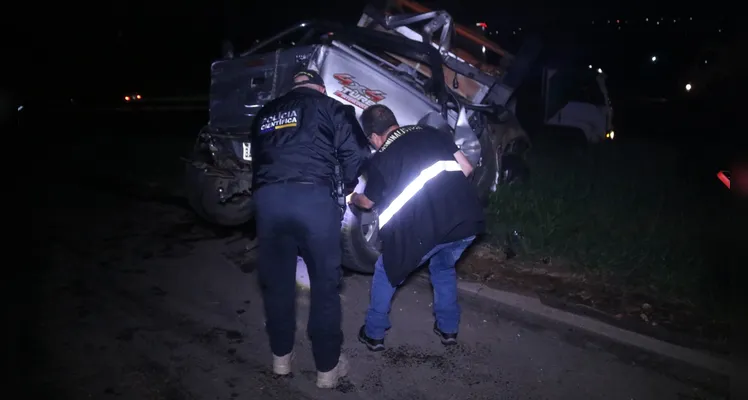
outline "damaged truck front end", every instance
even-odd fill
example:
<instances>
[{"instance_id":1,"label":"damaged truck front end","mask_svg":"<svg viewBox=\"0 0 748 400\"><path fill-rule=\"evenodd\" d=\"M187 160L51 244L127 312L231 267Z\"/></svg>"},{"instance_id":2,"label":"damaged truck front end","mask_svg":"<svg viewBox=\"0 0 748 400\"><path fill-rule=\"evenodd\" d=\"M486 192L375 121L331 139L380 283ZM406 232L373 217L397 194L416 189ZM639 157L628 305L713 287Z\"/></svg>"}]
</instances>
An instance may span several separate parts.
<instances>
[{"instance_id":1,"label":"damaged truck front end","mask_svg":"<svg viewBox=\"0 0 748 400\"><path fill-rule=\"evenodd\" d=\"M288 90L292 74L307 62L314 50L315 46L299 46L282 51L215 61L211 67L211 81L209 101L209 122L199 132L192 155L186 164L185 185L189 203L199 216L209 221L224 226L239 226L252 220L251 184L252 178L250 142L249 138L251 126L255 115L265 103Z\"/></svg>"},{"instance_id":2,"label":"damaged truck front end","mask_svg":"<svg viewBox=\"0 0 748 400\"><path fill-rule=\"evenodd\" d=\"M211 67L210 120L198 136L193 157L187 165L187 191L192 205L203 218L222 225L240 225L252 219L250 133L253 117L264 104L290 90L293 74L303 67L318 71L326 83L328 96L355 107L358 118L366 107L383 103L392 109L402 125L427 124L449 133L474 167L473 181L484 201L498 185L511 182L524 172L524 153L529 147L529 139L507 106L525 68L531 60L518 63L520 68L480 68L466 61L467 54L457 55L458 49L451 46L454 27L450 16L442 11L395 18L368 7L357 26L345 28L334 24L306 22L300 23L261 43L239 56L217 61ZM347 210L342 223L344 266L360 272L371 272L379 254L377 214ZM516 57L532 58L537 55L537 49ZM362 176L356 191L364 190L366 179ZM271 49L284 40L289 46Z\"/></svg>"}]
</instances>

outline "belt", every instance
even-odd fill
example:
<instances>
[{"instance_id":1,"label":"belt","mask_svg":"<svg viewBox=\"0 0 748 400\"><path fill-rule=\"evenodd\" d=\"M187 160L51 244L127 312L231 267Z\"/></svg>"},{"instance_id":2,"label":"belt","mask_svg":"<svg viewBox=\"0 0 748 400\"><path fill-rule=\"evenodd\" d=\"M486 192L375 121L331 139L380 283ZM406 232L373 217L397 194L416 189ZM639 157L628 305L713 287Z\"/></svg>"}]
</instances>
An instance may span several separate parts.
<instances>
[{"instance_id":1,"label":"belt","mask_svg":"<svg viewBox=\"0 0 748 400\"><path fill-rule=\"evenodd\" d=\"M275 184L303 184L310 185L331 186L333 181L328 180L309 178L290 178L288 179L280 180L266 183L260 186Z\"/></svg>"}]
</instances>

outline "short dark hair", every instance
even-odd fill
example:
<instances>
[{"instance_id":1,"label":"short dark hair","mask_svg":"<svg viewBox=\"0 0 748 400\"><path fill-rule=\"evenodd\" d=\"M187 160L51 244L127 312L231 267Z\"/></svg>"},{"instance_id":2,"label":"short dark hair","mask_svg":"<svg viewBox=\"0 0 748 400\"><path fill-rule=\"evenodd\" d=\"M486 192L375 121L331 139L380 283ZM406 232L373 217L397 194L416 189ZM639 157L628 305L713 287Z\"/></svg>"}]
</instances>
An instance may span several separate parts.
<instances>
[{"instance_id":1,"label":"short dark hair","mask_svg":"<svg viewBox=\"0 0 748 400\"><path fill-rule=\"evenodd\" d=\"M399 125L395 116L391 109L384 105L377 104L369 107L364 110L361 117L361 121L364 132L368 138L373 134L383 135L388 128L394 125Z\"/></svg>"}]
</instances>

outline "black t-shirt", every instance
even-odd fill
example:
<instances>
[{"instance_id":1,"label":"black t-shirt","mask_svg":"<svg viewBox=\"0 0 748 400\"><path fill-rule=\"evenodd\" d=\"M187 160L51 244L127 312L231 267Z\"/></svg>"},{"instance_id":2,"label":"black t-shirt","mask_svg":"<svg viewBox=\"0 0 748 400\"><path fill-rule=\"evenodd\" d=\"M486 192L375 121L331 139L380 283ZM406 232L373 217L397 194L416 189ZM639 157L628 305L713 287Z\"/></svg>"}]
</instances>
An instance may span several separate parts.
<instances>
[{"instance_id":1,"label":"black t-shirt","mask_svg":"<svg viewBox=\"0 0 748 400\"><path fill-rule=\"evenodd\" d=\"M462 239L483 232L485 224L483 210L475 188L464 175L462 171L443 171L430 180L392 216L385 226L380 229L384 266L390 281L393 285L399 284L417 267L420 260L436 245ZM373 202L380 215L387 209L395 198L426 169L439 161L455 161L454 154L458 149L449 135L441 131L425 126L404 126L393 132L380 150L371 157L367 170L367 184L364 194Z\"/></svg>"}]
</instances>

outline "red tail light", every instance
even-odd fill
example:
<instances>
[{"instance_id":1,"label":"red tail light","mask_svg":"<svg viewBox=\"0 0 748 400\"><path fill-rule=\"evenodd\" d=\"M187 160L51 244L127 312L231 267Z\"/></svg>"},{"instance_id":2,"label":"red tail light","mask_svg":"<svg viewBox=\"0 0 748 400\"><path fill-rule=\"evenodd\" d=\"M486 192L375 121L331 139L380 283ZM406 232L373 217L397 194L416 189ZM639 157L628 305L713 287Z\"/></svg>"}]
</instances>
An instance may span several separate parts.
<instances>
[{"instance_id":1,"label":"red tail light","mask_svg":"<svg viewBox=\"0 0 748 400\"><path fill-rule=\"evenodd\" d=\"M730 177L725 174L725 171L721 171L717 173L717 174L718 179L729 189L731 188L730 181L731 183Z\"/></svg>"}]
</instances>

